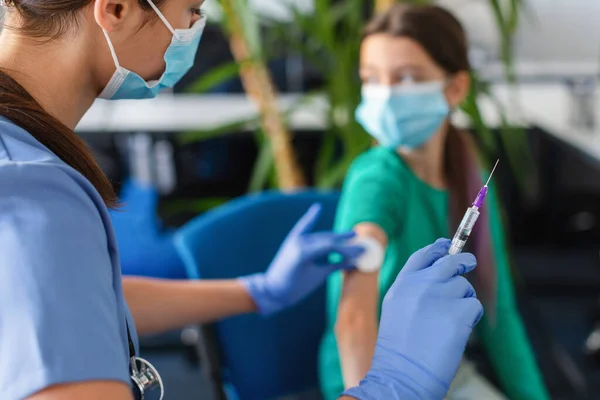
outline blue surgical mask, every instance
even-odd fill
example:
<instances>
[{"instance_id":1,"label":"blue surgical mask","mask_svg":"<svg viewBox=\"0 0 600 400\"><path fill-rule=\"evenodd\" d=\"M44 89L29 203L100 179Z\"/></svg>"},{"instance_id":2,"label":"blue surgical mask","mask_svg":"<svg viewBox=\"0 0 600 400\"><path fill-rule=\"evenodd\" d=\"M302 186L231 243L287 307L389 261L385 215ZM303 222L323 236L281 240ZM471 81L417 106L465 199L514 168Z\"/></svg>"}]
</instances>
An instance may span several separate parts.
<instances>
[{"instance_id":1,"label":"blue surgical mask","mask_svg":"<svg viewBox=\"0 0 600 400\"><path fill-rule=\"evenodd\" d=\"M362 89L362 101L356 111L356 119L370 135L376 139L381 146L392 148L403 147L411 149L418 148L428 141L439 129L449 114L450 109L444 94L444 81L439 81L423 83L411 83L393 86L365 84Z\"/></svg>"},{"instance_id":2,"label":"blue surgical mask","mask_svg":"<svg viewBox=\"0 0 600 400\"><path fill-rule=\"evenodd\" d=\"M126 99L143 99L154 98L162 90L166 88L172 88L189 70L193 66L195 57L206 22L204 17L194 23L190 29L174 29L151 0L147 0L162 21L173 34L172 40L164 56L166 67L165 71L159 80L147 82L136 73L126 69L120 65L112 43L106 31L104 31L116 68L115 72L105 88L98 98L113 100Z\"/></svg>"}]
</instances>

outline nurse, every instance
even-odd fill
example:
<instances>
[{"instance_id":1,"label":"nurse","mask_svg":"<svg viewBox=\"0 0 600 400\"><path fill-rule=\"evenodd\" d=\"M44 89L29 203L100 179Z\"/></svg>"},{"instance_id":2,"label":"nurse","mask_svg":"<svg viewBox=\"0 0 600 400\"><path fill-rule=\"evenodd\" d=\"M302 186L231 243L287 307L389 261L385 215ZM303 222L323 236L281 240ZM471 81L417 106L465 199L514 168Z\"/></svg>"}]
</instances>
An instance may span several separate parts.
<instances>
[{"instance_id":1,"label":"nurse","mask_svg":"<svg viewBox=\"0 0 600 400\"><path fill-rule=\"evenodd\" d=\"M362 249L344 244L353 234L309 233L319 214L319 206L312 207L291 231L266 272L234 280L202 282L170 282L148 279L122 279L114 234L107 210L118 202L110 183L73 129L97 97L108 99L137 99L154 97L160 89L173 86L192 65L205 22L196 0L4 0L5 28L0 35L0 398L4 400L132 399L130 355L137 352L137 332L153 333L255 311L267 316L296 303L320 285L335 269L350 269ZM471 329L482 316L482 308L470 284L459 275L476 268L473 255L446 256L449 241L443 239L411 256L384 301L381 326L371 369L361 383L348 390L347 395L358 399L441 398L455 373ZM342 254L344 261L337 266L320 262L331 252ZM437 332L447 332L442 338L435 337Z\"/></svg>"}]
</instances>

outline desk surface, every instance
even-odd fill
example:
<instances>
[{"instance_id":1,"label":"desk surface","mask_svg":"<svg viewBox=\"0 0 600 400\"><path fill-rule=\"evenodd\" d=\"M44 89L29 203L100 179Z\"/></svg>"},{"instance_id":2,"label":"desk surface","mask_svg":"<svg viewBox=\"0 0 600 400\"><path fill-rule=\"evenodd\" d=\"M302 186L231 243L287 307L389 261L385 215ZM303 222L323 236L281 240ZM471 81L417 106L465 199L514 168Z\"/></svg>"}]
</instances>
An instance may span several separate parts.
<instances>
[{"instance_id":1,"label":"desk surface","mask_svg":"<svg viewBox=\"0 0 600 400\"><path fill-rule=\"evenodd\" d=\"M151 132L173 132L195 130L209 130L230 123L247 120L258 115L258 107L243 94L189 95L180 95L162 94L155 99L147 100L127 100L115 101L97 100L78 126L76 131L83 132L101 132L105 131L116 132L144 131ZM292 114L290 122L291 128L300 130L321 129L326 126L326 105L321 98L316 98L309 103L300 107ZM278 98L281 110L288 109L301 100L303 95L283 95Z\"/></svg>"},{"instance_id":2,"label":"desk surface","mask_svg":"<svg viewBox=\"0 0 600 400\"><path fill-rule=\"evenodd\" d=\"M127 100L115 101L97 100L77 127L77 132L128 132L135 131L158 132L176 132L194 130L209 130L230 123L247 120L258 115L258 108L245 94L180 95L164 94L150 100ZM308 99L300 94L279 95L279 107L283 110L293 110L290 114L289 125L292 130L323 130L328 126L327 113L329 105L324 96L313 96ZM492 101L483 98L480 102L484 119L490 126L498 126L501 120ZM455 122L461 126L468 126L468 118L459 112L455 117Z\"/></svg>"},{"instance_id":3,"label":"desk surface","mask_svg":"<svg viewBox=\"0 0 600 400\"><path fill-rule=\"evenodd\" d=\"M98 100L84 117L77 129L80 132L128 132L135 131L158 132L171 132L212 129L227 123L246 120L256 116L258 112L256 105L244 95L174 95L166 94L151 100L119 101L114 102ZM600 103L596 103L594 111L597 123L596 128L592 130L574 126L570 121L571 97L567 87L559 83L541 83L537 84L521 84L514 93L504 84L496 84L492 86L492 92L497 100L505 109L510 123L520 126L538 126L557 138L599 161L600 161ZM296 107L290 116L290 127L294 130L323 130L327 125L327 111L328 105L324 97L314 96L311 100ZM484 119L490 127L500 126L500 117L494 102L489 99L480 99L480 105ZM281 109L287 110L302 99L302 95L280 95L279 100ZM454 118L457 124L464 127L469 125L468 117L461 113L457 113Z\"/></svg>"}]
</instances>

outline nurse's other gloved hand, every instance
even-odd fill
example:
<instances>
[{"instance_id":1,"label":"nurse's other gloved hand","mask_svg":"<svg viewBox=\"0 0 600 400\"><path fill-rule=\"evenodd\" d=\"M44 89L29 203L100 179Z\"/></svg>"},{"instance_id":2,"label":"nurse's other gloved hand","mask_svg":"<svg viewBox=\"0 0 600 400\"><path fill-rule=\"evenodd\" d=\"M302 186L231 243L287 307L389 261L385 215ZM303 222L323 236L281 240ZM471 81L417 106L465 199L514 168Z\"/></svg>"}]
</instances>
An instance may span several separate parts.
<instances>
[{"instance_id":1,"label":"nurse's other gloved hand","mask_svg":"<svg viewBox=\"0 0 600 400\"><path fill-rule=\"evenodd\" d=\"M465 253L453 256L446 256L450 245L450 240L441 239L431 245L418 251L411 256L384 298L377 343L370 371L358 387L349 389L345 395L363 400L387 399L410 400L414 399L441 400L447 392L456 372L472 329L482 317L483 309L472 286L462 275L476 268L476 258L471 254Z\"/></svg>"},{"instance_id":2,"label":"nurse's other gloved hand","mask_svg":"<svg viewBox=\"0 0 600 400\"><path fill-rule=\"evenodd\" d=\"M267 316L295 304L321 286L332 272L342 269L354 269L356 260L363 251L361 246L351 246L347 244L348 240L354 236L354 232L344 233L322 232L310 233L319 216L321 209L321 204L314 204L301 219L297 222L284 241L274 259L266 272L241 278L241 281L254 301L260 313ZM339 253L342 257L342 262L334 264L329 261L328 256L332 253Z\"/></svg>"}]
</instances>

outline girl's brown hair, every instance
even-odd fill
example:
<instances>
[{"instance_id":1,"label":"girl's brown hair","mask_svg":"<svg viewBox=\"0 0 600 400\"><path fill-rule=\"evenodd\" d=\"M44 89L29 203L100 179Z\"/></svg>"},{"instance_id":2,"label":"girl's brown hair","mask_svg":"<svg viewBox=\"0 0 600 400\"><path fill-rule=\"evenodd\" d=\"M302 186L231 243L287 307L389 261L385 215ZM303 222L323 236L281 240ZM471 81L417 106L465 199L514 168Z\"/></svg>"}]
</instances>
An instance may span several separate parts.
<instances>
[{"instance_id":1,"label":"girl's brown hair","mask_svg":"<svg viewBox=\"0 0 600 400\"><path fill-rule=\"evenodd\" d=\"M468 56L468 42L464 31L459 21L448 11L438 6L397 4L381 14L374 17L365 29L364 38L376 34L387 34L392 36L409 38L421 45L437 64L450 75L471 69ZM482 182L475 143L467 133L460 131L450 123L446 141L445 158L446 173L450 192L450 232L455 232L466 209L475 198ZM475 284L486 306L495 305L496 297L496 275L488 213L484 207L480 221L476 225L470 241L470 247L478 259L479 266L476 270Z\"/></svg>"},{"instance_id":2,"label":"girl's brown hair","mask_svg":"<svg viewBox=\"0 0 600 400\"><path fill-rule=\"evenodd\" d=\"M0 114L28 132L57 156L88 179L96 189L108 207L115 207L117 203L117 196L110 182L93 157L83 140L76 135L74 131L63 124L47 112L7 71L0 68ZM18 13L20 22L19 31L24 36L42 41L49 41L57 39L78 27L80 10L91 4L93 0L4 0L5 14ZM141 7L145 9L151 9L146 0L138 0ZM160 7L164 0L153 0ZM16 29L11 26L4 29Z\"/></svg>"}]
</instances>

